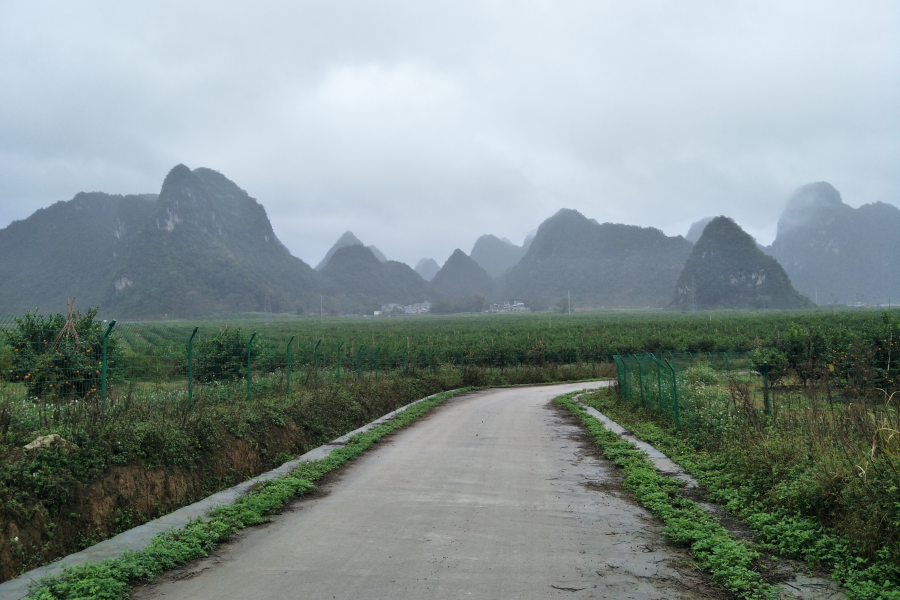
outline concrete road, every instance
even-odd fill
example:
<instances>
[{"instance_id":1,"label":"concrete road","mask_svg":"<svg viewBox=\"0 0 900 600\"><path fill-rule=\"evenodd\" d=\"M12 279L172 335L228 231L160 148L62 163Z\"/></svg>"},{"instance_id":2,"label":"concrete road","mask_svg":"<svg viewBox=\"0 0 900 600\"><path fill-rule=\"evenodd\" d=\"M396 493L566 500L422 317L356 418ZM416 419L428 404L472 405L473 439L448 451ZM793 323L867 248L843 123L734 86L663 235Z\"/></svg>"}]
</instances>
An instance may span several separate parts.
<instances>
[{"instance_id":1,"label":"concrete road","mask_svg":"<svg viewBox=\"0 0 900 600\"><path fill-rule=\"evenodd\" d=\"M412 426L391 437L347 467L313 499L299 500L267 526L247 529L214 555L136 589L133 597L143 599L245 599L520 598L706 598L720 596L691 574L687 554L661 539L658 521L623 495L615 467L594 455L578 427L549 402L557 395L584 387L585 383L476 392L451 400Z\"/></svg>"}]
</instances>

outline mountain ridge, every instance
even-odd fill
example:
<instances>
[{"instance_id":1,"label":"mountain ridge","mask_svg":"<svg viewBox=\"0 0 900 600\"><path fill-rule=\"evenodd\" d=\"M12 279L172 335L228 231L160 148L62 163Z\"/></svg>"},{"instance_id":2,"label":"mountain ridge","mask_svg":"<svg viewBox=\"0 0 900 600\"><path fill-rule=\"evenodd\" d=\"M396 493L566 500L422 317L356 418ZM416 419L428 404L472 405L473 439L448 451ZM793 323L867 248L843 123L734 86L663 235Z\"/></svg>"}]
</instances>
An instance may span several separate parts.
<instances>
[{"instance_id":1,"label":"mountain ridge","mask_svg":"<svg viewBox=\"0 0 900 600\"><path fill-rule=\"evenodd\" d=\"M154 210L158 194L115 195L98 192L80 192L70 200L57 202L48 207L39 209L25 219L13 222L0 232L0 312L20 313L37 308L46 311L61 311L68 296L75 296L79 307L95 306L103 301L107 283L111 278L128 243Z\"/></svg>"},{"instance_id":2,"label":"mountain ridge","mask_svg":"<svg viewBox=\"0 0 900 600\"><path fill-rule=\"evenodd\" d=\"M626 225L593 222L573 209L562 209L542 223L523 258L499 279L499 296L505 299L523 300L532 307L539 308L554 304L571 292L573 305L583 306L662 307L670 301L672 289L692 246L681 236L670 238L657 229Z\"/></svg>"},{"instance_id":3,"label":"mountain ridge","mask_svg":"<svg viewBox=\"0 0 900 600\"><path fill-rule=\"evenodd\" d=\"M368 309L376 309L385 303L395 303L408 304L433 299L436 295L429 283L425 281L408 265L395 261L381 262L375 254L368 248L359 244L353 244L338 249L320 272L326 281L326 290L335 297L336 304L345 308L345 313Z\"/></svg>"},{"instance_id":4,"label":"mountain ridge","mask_svg":"<svg viewBox=\"0 0 900 600\"><path fill-rule=\"evenodd\" d=\"M178 318L192 315L271 310L283 312L300 310L323 285L318 274L301 260L291 255L275 234L262 205L223 175L210 169L199 168L192 171L184 165L177 165L167 175L161 188L155 211L130 242L107 290L102 308L145 318Z\"/></svg>"},{"instance_id":5,"label":"mountain ridge","mask_svg":"<svg viewBox=\"0 0 900 600\"><path fill-rule=\"evenodd\" d=\"M0 312L21 313L30 309L59 310L68 296L75 295L79 307L101 304L101 315L132 318L180 318L241 312L302 312L319 306L320 294L333 314L368 310L382 303L436 299L444 312L475 309L488 300L519 300L538 310L557 304L571 292L573 307L666 307L695 245L680 236L669 237L657 229L601 222L565 208L548 218L519 246L490 234L478 237L470 256L458 249L442 268L432 259L421 259L415 269L388 259L373 246L366 246L350 231L344 232L315 270L291 254L276 236L262 204L216 170L175 165L167 175L158 194L114 195L97 192L77 194L70 200L56 202L0 230ZM878 202L853 208L845 204L838 191L825 181L801 186L790 197L779 220L776 240L764 251L775 258L796 290L826 302L883 302L900 297L900 265L894 259L900 252L900 208ZM342 269L361 269L358 281L326 266L341 249L354 246L363 250L346 251ZM692 225L691 231L706 233L705 219Z\"/></svg>"},{"instance_id":6,"label":"mountain ridge","mask_svg":"<svg viewBox=\"0 0 900 600\"><path fill-rule=\"evenodd\" d=\"M854 208L844 203L839 191L827 182L814 182L800 187L791 194L779 219L776 239L765 251L779 261L799 291L811 297L818 296L820 303L850 304L856 302L888 303L889 299L900 297L900 264L896 259L900 254L900 208L879 201Z\"/></svg>"},{"instance_id":7,"label":"mountain ridge","mask_svg":"<svg viewBox=\"0 0 900 600\"><path fill-rule=\"evenodd\" d=\"M669 307L685 310L736 309L760 309L767 308L788 309L811 308L813 303L794 289L787 274L777 260L765 254L757 245L754 239L729 218L720 216L712 219L704 228L700 237L694 246L676 283L674 297Z\"/></svg>"}]
</instances>

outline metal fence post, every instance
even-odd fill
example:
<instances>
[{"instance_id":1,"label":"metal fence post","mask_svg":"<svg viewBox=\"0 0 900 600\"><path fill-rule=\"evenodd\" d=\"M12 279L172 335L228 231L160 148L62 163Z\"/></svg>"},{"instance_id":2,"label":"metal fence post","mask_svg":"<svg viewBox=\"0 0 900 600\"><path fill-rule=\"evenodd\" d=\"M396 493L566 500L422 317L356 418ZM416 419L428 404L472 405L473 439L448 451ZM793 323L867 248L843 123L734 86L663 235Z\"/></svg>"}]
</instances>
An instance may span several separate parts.
<instances>
[{"instance_id":1,"label":"metal fence post","mask_svg":"<svg viewBox=\"0 0 900 600\"><path fill-rule=\"evenodd\" d=\"M247 345L247 394L246 399L249 403L250 397L251 389L251 346L257 334L258 333L254 331Z\"/></svg>"},{"instance_id":2,"label":"metal fence post","mask_svg":"<svg viewBox=\"0 0 900 600\"><path fill-rule=\"evenodd\" d=\"M116 322L114 318L109 324L106 331L103 336L102 341L102 346L101 377L102 378L101 385L102 409L105 410L107 401L107 353L108 337Z\"/></svg>"},{"instance_id":3,"label":"metal fence post","mask_svg":"<svg viewBox=\"0 0 900 600\"><path fill-rule=\"evenodd\" d=\"M337 362L336 381L340 382L341 376L341 350L344 343L342 340L336 350L337 358Z\"/></svg>"},{"instance_id":4,"label":"metal fence post","mask_svg":"<svg viewBox=\"0 0 900 600\"><path fill-rule=\"evenodd\" d=\"M188 405L189 403L188 409L192 410L193 405L192 394L192 385L193 381L192 370L192 343L195 336L198 331L198 327L195 326L189 339L188 348Z\"/></svg>"},{"instance_id":5,"label":"metal fence post","mask_svg":"<svg viewBox=\"0 0 900 600\"><path fill-rule=\"evenodd\" d=\"M286 352L286 380L287 388L286 390L288 398L290 396L291 378L291 346L296 336L292 335L287 345Z\"/></svg>"},{"instance_id":6,"label":"metal fence post","mask_svg":"<svg viewBox=\"0 0 900 600\"><path fill-rule=\"evenodd\" d=\"M770 416L769 382L768 375L768 365L767 361L764 361L763 366L764 393L765 409L766 416Z\"/></svg>"},{"instance_id":7,"label":"metal fence post","mask_svg":"<svg viewBox=\"0 0 900 600\"><path fill-rule=\"evenodd\" d=\"M677 392L677 380L675 370L671 363L666 358L665 361L668 365L671 370L672 376L673 403L674 407L674 413L676 424L676 428L680 431L680 421L679 406Z\"/></svg>"}]
</instances>

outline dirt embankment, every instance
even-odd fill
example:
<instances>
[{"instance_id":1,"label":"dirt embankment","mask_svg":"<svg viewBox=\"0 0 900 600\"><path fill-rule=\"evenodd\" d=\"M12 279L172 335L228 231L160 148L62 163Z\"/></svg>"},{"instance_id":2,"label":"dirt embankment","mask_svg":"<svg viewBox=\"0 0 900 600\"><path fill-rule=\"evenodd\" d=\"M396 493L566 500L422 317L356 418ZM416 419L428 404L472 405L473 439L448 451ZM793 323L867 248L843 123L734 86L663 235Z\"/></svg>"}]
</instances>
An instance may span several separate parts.
<instances>
[{"instance_id":1,"label":"dirt embankment","mask_svg":"<svg viewBox=\"0 0 900 600\"><path fill-rule=\"evenodd\" d=\"M0 527L0 582L14 578L22 572L41 565L148 521L273 468L285 454L296 455L307 450L308 442L301 429L292 424L269 430L264 443L254 445L245 440L223 435L219 449L202 461L186 467L178 466L150 468L140 464L111 466L95 481L87 485L73 483L68 495L73 499L53 517L41 502L31 507L23 518L2 521ZM66 452L62 447L36 450L42 452Z\"/></svg>"}]
</instances>

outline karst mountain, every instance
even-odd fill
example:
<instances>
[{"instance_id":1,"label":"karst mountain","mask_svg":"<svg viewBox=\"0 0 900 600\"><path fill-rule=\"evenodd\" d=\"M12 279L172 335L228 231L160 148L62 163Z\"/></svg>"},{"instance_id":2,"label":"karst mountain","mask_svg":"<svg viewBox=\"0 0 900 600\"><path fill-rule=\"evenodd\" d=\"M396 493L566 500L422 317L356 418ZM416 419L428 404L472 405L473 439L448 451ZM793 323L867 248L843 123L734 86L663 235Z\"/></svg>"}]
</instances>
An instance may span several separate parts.
<instances>
[{"instance_id":1,"label":"karst mountain","mask_svg":"<svg viewBox=\"0 0 900 600\"><path fill-rule=\"evenodd\" d=\"M713 219L706 225L700 237L694 246L678 279L671 307L684 310L733 309L795 309L812 307L812 302L794 289L788 276L776 260L760 250L752 236L743 231L732 219L722 216Z\"/></svg>"},{"instance_id":2,"label":"karst mountain","mask_svg":"<svg viewBox=\"0 0 900 600\"><path fill-rule=\"evenodd\" d=\"M822 304L886 304L900 297L900 209L893 205L878 202L854 208L845 204L839 192L827 182L817 182L800 187L791 196L779 220L776 239L767 250L784 268L799 291Z\"/></svg>"},{"instance_id":3,"label":"karst mountain","mask_svg":"<svg viewBox=\"0 0 900 600\"><path fill-rule=\"evenodd\" d=\"M682 236L669 237L658 229L607 223L600 224L572 209L563 209L542 223L523 258L501 276L498 282L500 298L522 300L536 308L554 305L570 292L575 306L598 307L661 307L669 302L673 287L692 247Z\"/></svg>"},{"instance_id":4,"label":"karst mountain","mask_svg":"<svg viewBox=\"0 0 900 600\"><path fill-rule=\"evenodd\" d=\"M774 244L763 249L733 221L724 217L702 219L692 226L687 238L666 235L658 229L601 222L566 208L547 219L518 246L493 234L479 237L469 255L457 249L441 267L432 259L422 259L415 268L389 259L347 230L314 269L288 251L275 234L263 205L218 171L177 165L166 175L158 194L119 195L80 193L0 229L0 314L20 314L36 308L45 313L62 311L67 297L76 296L78 309L99 305L103 317L138 319L171 319L264 312L289 313L370 314L384 304L432 301L435 312L482 311L489 303L515 299L536 310L562 306L570 297L574 308L801 308L811 305L807 297L821 304L897 304L900 291L900 208L882 202L850 208L835 188L824 181L803 186L791 195L779 220Z\"/></svg>"}]
</instances>

